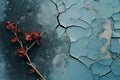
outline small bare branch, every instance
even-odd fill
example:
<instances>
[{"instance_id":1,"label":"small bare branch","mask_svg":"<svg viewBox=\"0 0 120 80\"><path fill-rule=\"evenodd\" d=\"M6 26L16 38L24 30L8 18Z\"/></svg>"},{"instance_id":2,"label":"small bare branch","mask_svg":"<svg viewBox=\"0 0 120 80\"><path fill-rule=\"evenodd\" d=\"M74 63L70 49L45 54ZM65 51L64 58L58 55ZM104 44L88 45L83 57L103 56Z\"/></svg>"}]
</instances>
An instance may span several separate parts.
<instances>
[{"instance_id":1,"label":"small bare branch","mask_svg":"<svg viewBox=\"0 0 120 80\"><path fill-rule=\"evenodd\" d=\"M24 54L26 55L26 59L28 60L27 65L28 65L33 68L38 76L39 76L40 80L45 80L45 78L43 76L36 68L32 63L32 62L27 52L29 51L27 50L30 50L35 44L37 40L35 40L28 48L27 46ZM13 34L17 37L17 40L20 46L20 47L25 49L23 45L23 43L19 38L18 34L17 33L17 28L16 26L15 30L12 30ZM16 25L17 27L17 24Z\"/></svg>"},{"instance_id":2,"label":"small bare branch","mask_svg":"<svg viewBox=\"0 0 120 80\"><path fill-rule=\"evenodd\" d=\"M28 52L35 44L37 40L35 40L30 46L26 48L26 52Z\"/></svg>"}]
</instances>

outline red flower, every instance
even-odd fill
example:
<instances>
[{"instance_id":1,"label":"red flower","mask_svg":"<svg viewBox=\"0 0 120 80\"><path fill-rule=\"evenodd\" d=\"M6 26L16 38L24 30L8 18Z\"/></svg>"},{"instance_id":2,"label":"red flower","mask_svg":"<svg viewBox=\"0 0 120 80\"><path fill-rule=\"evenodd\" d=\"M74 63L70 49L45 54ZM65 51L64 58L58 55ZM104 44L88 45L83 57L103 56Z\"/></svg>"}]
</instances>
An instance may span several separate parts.
<instances>
[{"instance_id":1,"label":"red flower","mask_svg":"<svg viewBox=\"0 0 120 80\"><path fill-rule=\"evenodd\" d=\"M13 43L17 42L17 37L16 36L12 38L11 41Z\"/></svg>"},{"instance_id":2,"label":"red flower","mask_svg":"<svg viewBox=\"0 0 120 80\"><path fill-rule=\"evenodd\" d=\"M27 32L26 34L25 32L25 39L26 41L30 41L33 40L32 37L32 33L31 32Z\"/></svg>"},{"instance_id":3,"label":"red flower","mask_svg":"<svg viewBox=\"0 0 120 80\"><path fill-rule=\"evenodd\" d=\"M36 39L39 39L40 37L40 32L28 32L26 33L25 34L25 39L26 41L30 41L34 39L32 38Z\"/></svg>"},{"instance_id":4,"label":"red flower","mask_svg":"<svg viewBox=\"0 0 120 80\"><path fill-rule=\"evenodd\" d=\"M17 27L15 27L13 22L9 21L7 23L6 29L11 30L13 30Z\"/></svg>"},{"instance_id":5,"label":"red flower","mask_svg":"<svg viewBox=\"0 0 120 80\"><path fill-rule=\"evenodd\" d=\"M20 48L17 50L18 54L16 54L20 57L26 57L25 49L24 48Z\"/></svg>"},{"instance_id":6,"label":"red flower","mask_svg":"<svg viewBox=\"0 0 120 80\"><path fill-rule=\"evenodd\" d=\"M20 48L16 51L19 53L25 53L25 49L24 48Z\"/></svg>"},{"instance_id":7,"label":"red flower","mask_svg":"<svg viewBox=\"0 0 120 80\"><path fill-rule=\"evenodd\" d=\"M10 30L14 30L15 29L15 25L14 27L11 23L11 25L7 25L6 28L6 29Z\"/></svg>"},{"instance_id":8,"label":"red flower","mask_svg":"<svg viewBox=\"0 0 120 80\"><path fill-rule=\"evenodd\" d=\"M36 44L39 46L41 44L41 40L39 39L38 38Z\"/></svg>"},{"instance_id":9,"label":"red flower","mask_svg":"<svg viewBox=\"0 0 120 80\"><path fill-rule=\"evenodd\" d=\"M31 69L29 73L34 73L37 72L33 69Z\"/></svg>"},{"instance_id":10,"label":"red flower","mask_svg":"<svg viewBox=\"0 0 120 80\"><path fill-rule=\"evenodd\" d=\"M20 57L26 57L26 53L23 54L21 53L16 54Z\"/></svg>"},{"instance_id":11,"label":"red flower","mask_svg":"<svg viewBox=\"0 0 120 80\"><path fill-rule=\"evenodd\" d=\"M33 38L37 40L36 43L38 46L41 44L40 36L40 32L32 32L33 36Z\"/></svg>"},{"instance_id":12,"label":"red flower","mask_svg":"<svg viewBox=\"0 0 120 80\"><path fill-rule=\"evenodd\" d=\"M30 41L34 39L36 40L36 44L39 46L41 43L40 36L40 32L29 32L25 33L25 39L26 41Z\"/></svg>"},{"instance_id":13,"label":"red flower","mask_svg":"<svg viewBox=\"0 0 120 80\"><path fill-rule=\"evenodd\" d=\"M38 39L40 36L40 32L32 32L33 36L33 38Z\"/></svg>"},{"instance_id":14,"label":"red flower","mask_svg":"<svg viewBox=\"0 0 120 80\"><path fill-rule=\"evenodd\" d=\"M23 54L20 53L16 54L20 57L23 57Z\"/></svg>"}]
</instances>

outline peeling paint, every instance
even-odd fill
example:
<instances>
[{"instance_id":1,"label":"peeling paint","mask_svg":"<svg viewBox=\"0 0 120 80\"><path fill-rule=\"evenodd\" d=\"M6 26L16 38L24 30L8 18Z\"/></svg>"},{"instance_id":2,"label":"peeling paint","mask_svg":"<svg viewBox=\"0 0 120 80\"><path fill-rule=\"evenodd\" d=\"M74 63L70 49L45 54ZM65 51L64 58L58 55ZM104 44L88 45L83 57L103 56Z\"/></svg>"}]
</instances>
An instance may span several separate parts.
<instances>
[{"instance_id":1,"label":"peeling paint","mask_svg":"<svg viewBox=\"0 0 120 80\"><path fill-rule=\"evenodd\" d=\"M110 19L109 20L108 19L104 25L104 29L105 29L103 33L99 35L100 39L106 39L107 40L105 45L100 49L103 53L106 53L106 58L111 58L111 54L109 50L108 52L108 48L110 45L112 33L112 23Z\"/></svg>"}]
</instances>

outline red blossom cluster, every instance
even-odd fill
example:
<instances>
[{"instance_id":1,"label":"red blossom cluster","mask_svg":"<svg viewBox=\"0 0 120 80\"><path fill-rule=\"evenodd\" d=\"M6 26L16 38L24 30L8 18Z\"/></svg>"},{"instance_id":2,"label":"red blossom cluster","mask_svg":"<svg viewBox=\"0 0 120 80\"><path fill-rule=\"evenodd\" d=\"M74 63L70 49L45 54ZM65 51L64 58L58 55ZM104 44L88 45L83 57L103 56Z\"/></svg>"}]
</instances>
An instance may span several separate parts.
<instances>
[{"instance_id":1,"label":"red blossom cluster","mask_svg":"<svg viewBox=\"0 0 120 80\"><path fill-rule=\"evenodd\" d=\"M25 49L24 48L20 48L18 49L17 50L19 58L20 57L26 57Z\"/></svg>"},{"instance_id":2,"label":"red blossom cluster","mask_svg":"<svg viewBox=\"0 0 120 80\"><path fill-rule=\"evenodd\" d=\"M26 33L25 34L25 40L27 41L31 41L35 39L38 46L39 45L41 44L40 36L40 32L28 32Z\"/></svg>"},{"instance_id":3,"label":"red blossom cluster","mask_svg":"<svg viewBox=\"0 0 120 80\"><path fill-rule=\"evenodd\" d=\"M12 38L11 41L13 43L17 42L17 36L16 36Z\"/></svg>"},{"instance_id":4,"label":"red blossom cluster","mask_svg":"<svg viewBox=\"0 0 120 80\"><path fill-rule=\"evenodd\" d=\"M10 30L14 30L18 33L22 32L21 31L21 29L17 27L16 27L14 23L10 21L7 21L6 25L7 23L6 28L6 29Z\"/></svg>"},{"instance_id":5,"label":"red blossom cluster","mask_svg":"<svg viewBox=\"0 0 120 80\"><path fill-rule=\"evenodd\" d=\"M6 25L6 29L9 30L14 31L12 32L16 34L11 40L12 43L15 43L19 41L18 33L21 33L22 30L18 27L17 28L17 24L16 26L13 22L10 21L7 21ZM35 41L37 42L35 43L39 46L41 43L40 36L40 32L26 32L24 36L25 36L25 41L29 42L28 41L34 42ZM22 48L17 49L18 56L21 57L26 57L26 52L25 54L26 49L21 47Z\"/></svg>"},{"instance_id":6,"label":"red blossom cluster","mask_svg":"<svg viewBox=\"0 0 120 80\"><path fill-rule=\"evenodd\" d=\"M6 25L7 23L6 28L6 29L11 30L15 30L15 26L13 22L9 21L7 21Z\"/></svg>"}]
</instances>

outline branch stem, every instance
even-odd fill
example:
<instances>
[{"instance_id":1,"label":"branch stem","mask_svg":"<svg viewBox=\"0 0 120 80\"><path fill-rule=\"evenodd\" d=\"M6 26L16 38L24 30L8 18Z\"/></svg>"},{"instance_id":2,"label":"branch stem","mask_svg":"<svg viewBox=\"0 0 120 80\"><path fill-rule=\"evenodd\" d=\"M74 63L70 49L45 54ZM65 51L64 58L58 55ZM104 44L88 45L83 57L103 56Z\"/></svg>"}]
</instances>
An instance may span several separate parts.
<instances>
[{"instance_id":1,"label":"branch stem","mask_svg":"<svg viewBox=\"0 0 120 80\"><path fill-rule=\"evenodd\" d=\"M24 48L23 45L22 41L20 41L20 39L18 37L17 33L13 30L12 29L13 34L17 37L17 40L21 47Z\"/></svg>"},{"instance_id":2,"label":"branch stem","mask_svg":"<svg viewBox=\"0 0 120 80\"><path fill-rule=\"evenodd\" d=\"M28 54L27 55L28 50L29 50L35 45L36 41L36 40L26 49L24 54L26 54L26 57L28 61L27 65L28 65L33 68L39 77L40 80L45 80L45 78L43 76L32 63L32 62ZM20 46L20 47L24 48L22 41L20 40L17 33L15 32L17 31L12 30L13 34L17 37L17 40Z\"/></svg>"},{"instance_id":3,"label":"branch stem","mask_svg":"<svg viewBox=\"0 0 120 80\"><path fill-rule=\"evenodd\" d=\"M35 44L37 40L35 40L26 50L27 53Z\"/></svg>"}]
</instances>

